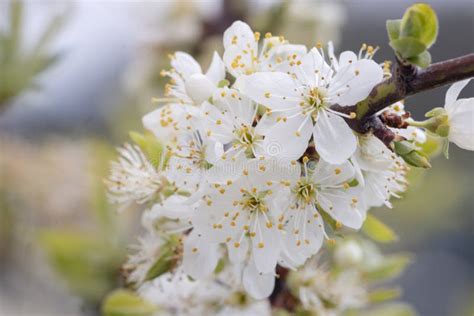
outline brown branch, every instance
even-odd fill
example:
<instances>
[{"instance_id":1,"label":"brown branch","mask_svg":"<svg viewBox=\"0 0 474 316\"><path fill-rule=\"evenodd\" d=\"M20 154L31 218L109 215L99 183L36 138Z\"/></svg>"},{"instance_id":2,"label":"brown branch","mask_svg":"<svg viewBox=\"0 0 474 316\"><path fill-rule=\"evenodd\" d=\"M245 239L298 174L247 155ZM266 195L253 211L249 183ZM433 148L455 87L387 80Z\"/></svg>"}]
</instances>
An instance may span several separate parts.
<instances>
[{"instance_id":1,"label":"brown branch","mask_svg":"<svg viewBox=\"0 0 474 316\"><path fill-rule=\"evenodd\" d=\"M410 65L405 65L400 62L396 64L392 67L392 77L375 86L369 96L364 100L353 106L342 107L338 105L333 106L333 109L348 114L354 111L357 115L356 118L346 120L353 130L359 133L366 133L369 131L374 131L374 128L387 128L374 115L388 106L409 96L428 90L459 81L465 79L474 77L474 53L441 62L433 64L425 69L419 69ZM390 142L386 131L376 131L385 138L384 143Z\"/></svg>"}]
</instances>

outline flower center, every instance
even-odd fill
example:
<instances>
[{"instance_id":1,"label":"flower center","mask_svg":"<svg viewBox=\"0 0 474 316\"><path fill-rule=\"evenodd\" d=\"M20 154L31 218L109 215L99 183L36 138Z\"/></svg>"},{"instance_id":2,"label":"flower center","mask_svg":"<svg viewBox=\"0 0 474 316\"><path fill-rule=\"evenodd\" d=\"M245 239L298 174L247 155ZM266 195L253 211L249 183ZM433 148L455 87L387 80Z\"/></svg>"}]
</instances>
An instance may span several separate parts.
<instances>
[{"instance_id":1,"label":"flower center","mask_svg":"<svg viewBox=\"0 0 474 316\"><path fill-rule=\"evenodd\" d=\"M265 203L264 198L266 196L267 192L259 192L258 194L255 192L250 192L246 190L242 190L242 198L239 203L241 205L242 209L249 211L251 213L257 212L261 212L264 213L268 211L268 208Z\"/></svg>"},{"instance_id":2,"label":"flower center","mask_svg":"<svg viewBox=\"0 0 474 316\"><path fill-rule=\"evenodd\" d=\"M315 202L316 196L317 188L315 184L307 181L306 179L300 179L297 184L293 190L296 195L297 199L297 202L301 204L311 204L314 200Z\"/></svg>"},{"instance_id":3,"label":"flower center","mask_svg":"<svg viewBox=\"0 0 474 316\"><path fill-rule=\"evenodd\" d=\"M315 120L319 109L323 108L325 105L325 101L326 93L323 88L311 87L306 93L305 101L300 104L303 109L303 115L311 115Z\"/></svg>"},{"instance_id":4,"label":"flower center","mask_svg":"<svg viewBox=\"0 0 474 316\"><path fill-rule=\"evenodd\" d=\"M256 142L257 142L263 139L263 137L259 135L255 135L254 128L246 125L240 128L235 130L234 133L237 139L235 140L234 145L236 147L241 147L245 149L245 154L249 157L253 157L253 151L252 149Z\"/></svg>"}]
</instances>

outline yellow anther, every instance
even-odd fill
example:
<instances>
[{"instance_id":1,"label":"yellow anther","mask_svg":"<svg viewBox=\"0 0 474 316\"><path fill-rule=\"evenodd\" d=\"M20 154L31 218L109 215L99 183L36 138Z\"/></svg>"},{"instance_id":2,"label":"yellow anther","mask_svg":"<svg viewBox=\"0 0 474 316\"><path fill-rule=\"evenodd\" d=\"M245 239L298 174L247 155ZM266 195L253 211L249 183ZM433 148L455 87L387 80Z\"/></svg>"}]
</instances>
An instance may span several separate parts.
<instances>
[{"instance_id":1,"label":"yellow anther","mask_svg":"<svg viewBox=\"0 0 474 316\"><path fill-rule=\"evenodd\" d=\"M263 242L259 242L258 244L258 248L264 248L264 243Z\"/></svg>"},{"instance_id":2,"label":"yellow anther","mask_svg":"<svg viewBox=\"0 0 474 316\"><path fill-rule=\"evenodd\" d=\"M272 33L268 32L265 34L265 38L268 39L272 37Z\"/></svg>"},{"instance_id":3,"label":"yellow anther","mask_svg":"<svg viewBox=\"0 0 474 316\"><path fill-rule=\"evenodd\" d=\"M343 171L339 168L335 168L334 171L336 175L338 175Z\"/></svg>"},{"instance_id":4,"label":"yellow anther","mask_svg":"<svg viewBox=\"0 0 474 316\"><path fill-rule=\"evenodd\" d=\"M257 41L258 42L260 38L261 35L260 32L256 32L254 33L255 41Z\"/></svg>"},{"instance_id":5,"label":"yellow anther","mask_svg":"<svg viewBox=\"0 0 474 316\"><path fill-rule=\"evenodd\" d=\"M267 92L263 95L267 98L270 98L271 96L272 95L268 92Z\"/></svg>"}]
</instances>

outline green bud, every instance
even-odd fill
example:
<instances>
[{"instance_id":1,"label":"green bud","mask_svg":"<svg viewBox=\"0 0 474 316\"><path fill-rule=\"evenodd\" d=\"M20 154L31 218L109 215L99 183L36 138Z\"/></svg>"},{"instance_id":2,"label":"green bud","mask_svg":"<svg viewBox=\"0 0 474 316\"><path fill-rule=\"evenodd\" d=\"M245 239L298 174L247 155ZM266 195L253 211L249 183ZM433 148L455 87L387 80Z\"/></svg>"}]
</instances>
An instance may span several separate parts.
<instances>
[{"instance_id":1,"label":"green bud","mask_svg":"<svg viewBox=\"0 0 474 316\"><path fill-rule=\"evenodd\" d=\"M413 143L406 141L402 141L398 142L395 142L395 152L407 163L412 166L417 167L424 168L426 169L431 168L429 161L425 154L416 147Z\"/></svg>"},{"instance_id":2,"label":"green bud","mask_svg":"<svg viewBox=\"0 0 474 316\"><path fill-rule=\"evenodd\" d=\"M442 137L448 137L450 129L450 125L448 124L440 124L436 130L436 134Z\"/></svg>"},{"instance_id":3,"label":"green bud","mask_svg":"<svg viewBox=\"0 0 474 316\"><path fill-rule=\"evenodd\" d=\"M431 168L431 164L430 164L428 159L422 152L418 151L413 151L408 154L402 156L403 160L407 163L412 166L417 167L428 169Z\"/></svg>"}]
</instances>

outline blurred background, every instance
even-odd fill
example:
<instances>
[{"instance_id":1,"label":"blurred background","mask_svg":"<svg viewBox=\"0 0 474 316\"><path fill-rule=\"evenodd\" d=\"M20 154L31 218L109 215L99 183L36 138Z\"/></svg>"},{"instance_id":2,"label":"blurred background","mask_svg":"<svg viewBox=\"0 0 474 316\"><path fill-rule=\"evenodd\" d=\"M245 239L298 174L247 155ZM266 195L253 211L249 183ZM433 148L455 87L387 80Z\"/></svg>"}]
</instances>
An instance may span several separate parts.
<instances>
[{"instance_id":1,"label":"blurred background","mask_svg":"<svg viewBox=\"0 0 474 316\"><path fill-rule=\"evenodd\" d=\"M133 241L139 226L136 213L116 214L114 206L108 205L102 180L108 173L108 161L114 157L114 147L127 141L129 130L141 130L140 116L156 108L150 98L162 95L165 80L159 76L160 69L169 68L168 54L180 50L192 53L206 68L214 50L222 53L221 34L236 18L248 22L254 30L284 35L290 41L311 45L332 40L339 51L349 49L357 51L362 43L381 46L374 59L381 62L392 57L385 30L385 20L400 17L412 1L343 1L279 0L137 1L102 0L64 1L55 0L21 1L0 0L0 315L96 315L101 300L106 293L121 284L120 267L126 256L128 244ZM428 172L415 171L410 175L411 188L393 209L374 209L375 214L396 230L400 237L398 243L382 246L387 251L408 251L417 256L399 281L404 291L402 299L412 304L422 316L474 315L474 155L452 145L449 161L440 156L433 160L433 169ZM431 51L434 62L474 52L474 2L470 0L428 1L437 11L440 22L439 39ZM445 87L406 99L406 108L418 119L430 108L444 105ZM472 82L461 94L465 97L474 95Z\"/></svg>"}]
</instances>

